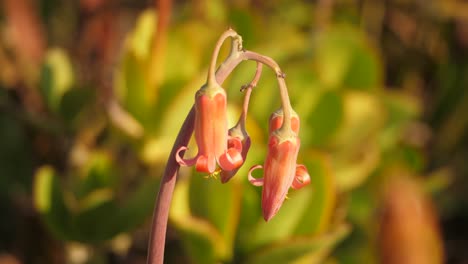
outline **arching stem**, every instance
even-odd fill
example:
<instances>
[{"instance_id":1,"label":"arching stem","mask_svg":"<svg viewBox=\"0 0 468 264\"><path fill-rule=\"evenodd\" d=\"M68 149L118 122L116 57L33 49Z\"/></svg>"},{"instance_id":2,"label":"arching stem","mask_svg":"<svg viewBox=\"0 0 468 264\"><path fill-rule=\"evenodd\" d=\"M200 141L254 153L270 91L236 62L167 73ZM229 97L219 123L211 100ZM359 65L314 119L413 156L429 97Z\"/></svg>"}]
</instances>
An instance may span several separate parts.
<instances>
[{"instance_id":1,"label":"arching stem","mask_svg":"<svg viewBox=\"0 0 468 264\"><path fill-rule=\"evenodd\" d=\"M232 46L231 53L234 49L241 50L242 50L242 40L240 36L234 30L230 29L228 29L221 35L217 42L213 52L208 72L208 76L207 79L208 83L214 83L217 81L215 72L217 59L218 59L219 53L220 50L222 45L227 38L231 37L240 40L237 42L238 44L236 48L233 44Z\"/></svg>"},{"instance_id":2,"label":"arching stem","mask_svg":"<svg viewBox=\"0 0 468 264\"><path fill-rule=\"evenodd\" d=\"M274 70L277 76L284 115L284 120L280 129L291 130L291 107L286 85L284 79L285 75L274 60L270 58L251 51L245 51L242 47L242 38L234 30L230 29L222 34L218 41L214 50L208 74L208 82L222 84L228 76L238 64L244 60L253 60L258 62L256 74L247 91L246 98L244 101L243 112L244 116L242 117L245 121L248 104L251 91L260 77L262 64L266 65ZM152 225L149 244L147 264L162 264L164 259L164 252L168 218L170 206L178 172L180 166L175 157L178 149L182 146L186 146L194 130L195 114L194 106L193 105L183 124L175 141L162 178L160 188L154 209ZM223 43L228 37L232 37L231 46L231 52L225 61L221 64L215 73L217 58L221 47Z\"/></svg>"},{"instance_id":3,"label":"arching stem","mask_svg":"<svg viewBox=\"0 0 468 264\"><path fill-rule=\"evenodd\" d=\"M156 201L153 213L152 227L150 233L147 264L163 264L166 234L169 211L177 176L180 166L175 157L177 150L182 146L187 145L194 130L195 110L193 105L181 128L173 146L172 150L167 162L166 168L162 177L159 192ZM215 80L219 83L223 83L227 77L232 71L242 60L239 59L239 51L237 47L241 47L241 38L233 38L232 43L233 48L231 53L215 73Z\"/></svg>"},{"instance_id":4,"label":"arching stem","mask_svg":"<svg viewBox=\"0 0 468 264\"><path fill-rule=\"evenodd\" d=\"M269 57L250 51L245 51L239 56L246 60L253 60L262 63L271 68L275 71L278 82L280 93L281 100L284 116L284 120L282 125L280 129L283 130L291 130L291 107L288 93L286 84L284 79L285 75L281 70L278 64L274 60Z\"/></svg>"},{"instance_id":5,"label":"arching stem","mask_svg":"<svg viewBox=\"0 0 468 264\"><path fill-rule=\"evenodd\" d=\"M256 72L254 77L250 83L241 87L241 91L245 91L245 93L242 111L241 115L237 124L235 125L237 126L241 125L241 126L245 127L245 125L248 109L250 98L252 91L252 90L257 84L261 76L263 65L262 63L257 62Z\"/></svg>"}]
</instances>

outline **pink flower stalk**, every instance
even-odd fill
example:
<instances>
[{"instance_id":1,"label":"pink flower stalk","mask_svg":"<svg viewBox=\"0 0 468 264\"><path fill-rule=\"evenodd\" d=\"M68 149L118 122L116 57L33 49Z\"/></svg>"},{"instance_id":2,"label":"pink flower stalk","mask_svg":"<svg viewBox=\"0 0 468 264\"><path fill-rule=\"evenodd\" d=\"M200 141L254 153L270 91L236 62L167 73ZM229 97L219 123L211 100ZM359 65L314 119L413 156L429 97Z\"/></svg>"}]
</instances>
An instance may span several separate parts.
<instances>
[{"instance_id":1,"label":"pink flower stalk","mask_svg":"<svg viewBox=\"0 0 468 264\"><path fill-rule=\"evenodd\" d=\"M269 57L244 49L242 43L242 37L233 30L228 28L220 37L214 50L208 74L207 83L198 90L195 96L195 102L186 119L178 135L163 176L155 207L149 246L148 263L163 263L166 231L170 205L177 177L179 166L196 166L197 171L214 174L218 164L220 168L221 181L224 183L231 179L245 161L250 145L250 138L245 129L245 122L250 94L260 75L262 64L271 68L276 74L279 86L282 108L270 117L269 140L268 152L265 160L263 177L258 179L252 177L252 171L263 166L258 165L251 168L248 175L251 183L256 186L263 186L262 197L262 206L264 219L268 221L276 214L284 201L290 188L298 189L310 183L310 177L305 166L295 164L301 143L298 137L299 127L299 118L291 108L284 74L277 63ZM248 85L242 114L237 125L227 131L227 98L225 90L220 86L237 65L244 60L253 60L257 62L257 71L253 81ZM215 73L217 57L223 42L230 37L232 38L231 52ZM193 131L198 148L198 154L190 159L184 159L181 155L186 149Z\"/></svg>"},{"instance_id":2,"label":"pink flower stalk","mask_svg":"<svg viewBox=\"0 0 468 264\"><path fill-rule=\"evenodd\" d=\"M275 216L285 199L290 187L298 189L310 183L310 177L305 166L296 164L296 162L300 146L300 140L298 136L299 126L299 118L291 108L290 126L283 126L283 112L281 108L270 116L270 133L267 156L263 167L264 169L263 178L253 178L252 171L263 166L257 165L251 168L248 176L251 183L256 186L263 186L262 197L262 207L264 220L268 221Z\"/></svg>"},{"instance_id":3,"label":"pink flower stalk","mask_svg":"<svg viewBox=\"0 0 468 264\"><path fill-rule=\"evenodd\" d=\"M247 154L251 144L250 138L246 130L245 126L249 103L252 90L257 84L260 78L262 71L262 64L257 62L257 67L255 75L251 83L242 87L241 90L246 92L244 99L242 112L237 123L234 127L229 130L229 134L228 147L230 147L238 149L242 149L241 153L242 159L242 163L246 160ZM241 166L240 166L235 169L228 171L222 170L220 174L222 183L226 183L228 181L237 173ZM239 144L241 146L234 147Z\"/></svg>"}]
</instances>

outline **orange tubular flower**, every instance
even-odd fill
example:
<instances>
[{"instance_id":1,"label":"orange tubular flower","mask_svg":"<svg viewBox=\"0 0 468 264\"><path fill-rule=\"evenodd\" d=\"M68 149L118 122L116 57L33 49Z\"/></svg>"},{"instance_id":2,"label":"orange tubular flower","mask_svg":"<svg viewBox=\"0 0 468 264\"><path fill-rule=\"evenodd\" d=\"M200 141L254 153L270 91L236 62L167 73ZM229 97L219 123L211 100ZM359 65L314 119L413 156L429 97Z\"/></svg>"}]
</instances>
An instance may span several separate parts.
<instances>
[{"instance_id":1,"label":"orange tubular flower","mask_svg":"<svg viewBox=\"0 0 468 264\"><path fill-rule=\"evenodd\" d=\"M176 161L183 166L191 166L196 165L196 170L202 172L210 173L211 174L215 172L217 163L225 171L231 171L237 168L243 164L242 149L242 143L234 138L228 141L227 116L227 98L225 90L217 82L215 74L216 62L222 43L229 37L242 39L233 29L228 30L220 37L214 50L208 74L207 83L198 90L195 96L195 138L198 148L198 153L193 159L184 159L180 156L180 152L186 150L186 146L179 148L176 154Z\"/></svg>"},{"instance_id":2,"label":"orange tubular flower","mask_svg":"<svg viewBox=\"0 0 468 264\"><path fill-rule=\"evenodd\" d=\"M249 136L242 125L237 125L229 130L229 134L228 147L231 149L241 150L242 163L236 168L232 170L227 171L223 169L220 174L221 178L221 182L224 183L228 182L238 171L245 160L249 149L251 144L251 141Z\"/></svg>"},{"instance_id":3,"label":"orange tubular flower","mask_svg":"<svg viewBox=\"0 0 468 264\"><path fill-rule=\"evenodd\" d=\"M262 167L260 164L251 168L248 176L251 183L256 186L263 186L262 197L262 206L264 219L268 221L275 216L285 199L290 187L298 189L310 183L310 177L304 165L296 165L296 162L300 146L300 139L298 138L299 124L299 117L292 111L289 128L282 128L283 118L283 112L281 108L270 116L270 133L267 156L263 167L264 171L263 178L255 178L251 175L252 171Z\"/></svg>"},{"instance_id":4,"label":"orange tubular flower","mask_svg":"<svg viewBox=\"0 0 468 264\"><path fill-rule=\"evenodd\" d=\"M180 148L176 154L176 159L179 164L183 166L191 166L195 165L197 171L209 173L215 172L217 162L223 170L230 171L242 165L243 159L241 154L242 150L242 144L233 144L228 148L227 111L226 93L223 88L217 84L209 83L205 85L196 93L195 100L195 138L198 148L198 153L193 159L184 159L180 157L179 153L188 148L184 146Z\"/></svg>"},{"instance_id":5,"label":"orange tubular flower","mask_svg":"<svg viewBox=\"0 0 468 264\"><path fill-rule=\"evenodd\" d=\"M229 134L228 147L237 149L241 149L242 163L246 160L246 157L251 144L250 138L246 130L245 125L248 109L251 94L253 89L256 85L260 77L262 69L262 64L258 63L256 73L254 78L250 84L242 87L240 91L245 90L246 92L244 99L243 108L242 113L237 123L234 127L229 130ZM221 182L225 183L231 179L238 171L240 166L234 170L228 171L221 171L220 175L221 177Z\"/></svg>"}]
</instances>

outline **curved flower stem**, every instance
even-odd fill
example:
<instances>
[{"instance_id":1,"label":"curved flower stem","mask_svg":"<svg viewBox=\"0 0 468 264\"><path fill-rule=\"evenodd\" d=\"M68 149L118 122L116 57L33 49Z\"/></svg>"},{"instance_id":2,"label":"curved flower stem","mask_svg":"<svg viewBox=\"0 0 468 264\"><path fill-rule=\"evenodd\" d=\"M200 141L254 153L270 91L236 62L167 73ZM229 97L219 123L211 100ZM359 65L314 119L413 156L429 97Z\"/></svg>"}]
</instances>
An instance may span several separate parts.
<instances>
[{"instance_id":1,"label":"curved flower stem","mask_svg":"<svg viewBox=\"0 0 468 264\"><path fill-rule=\"evenodd\" d=\"M242 47L242 38L233 29L227 29L219 39L216 45L208 74L208 82L214 82L223 83L227 77L238 64L244 60L254 60L258 62L256 74L248 90L247 99L250 95L251 89L260 77L262 64L267 65L275 71L278 80L284 115L284 121L280 129L291 129L291 107L283 73L276 62L270 58L251 51L245 51ZM193 105L181 128L174 144L165 169L161 182L160 188L154 209L152 224L149 243L147 264L162 264L164 259L164 253L167 224L170 206L178 172L180 167L175 158L175 154L180 147L187 145L194 130L195 112ZM221 64L216 72L214 72L219 51L224 41L227 37L232 37L231 46L231 51L227 59ZM244 111L248 105L248 100L244 101Z\"/></svg>"},{"instance_id":2,"label":"curved flower stem","mask_svg":"<svg viewBox=\"0 0 468 264\"><path fill-rule=\"evenodd\" d=\"M238 39L238 45L232 45L231 53L232 52L236 52L236 50L242 50L242 40L240 36L235 31L230 28L224 32L218 40L215 47L211 60L210 65L208 72L208 77L207 79L208 83L213 83L217 81L215 72L217 59L222 45L224 42L228 37L232 37L234 39Z\"/></svg>"},{"instance_id":3,"label":"curved flower stem","mask_svg":"<svg viewBox=\"0 0 468 264\"><path fill-rule=\"evenodd\" d=\"M257 84L261 76L263 65L262 63L257 62L257 66L254 78L253 79L250 83L241 87L241 91L246 91L243 104L242 112L238 122L235 126L241 125L245 128L245 124L250 100L250 96L253 88L256 87Z\"/></svg>"},{"instance_id":4,"label":"curved flower stem","mask_svg":"<svg viewBox=\"0 0 468 264\"><path fill-rule=\"evenodd\" d=\"M181 128L173 146L172 150L167 162L166 168L163 175L158 195L156 201L153 214L152 227L150 233L147 264L162 264L164 259L164 252L168 218L170 206L178 172L180 166L175 159L175 155L180 146L187 146L194 129L195 109L193 105ZM231 53L215 73L215 80L219 83L223 83L227 77L238 64L242 61L238 55L240 51L237 47L241 47L241 38L233 38L232 43L232 47Z\"/></svg>"},{"instance_id":5,"label":"curved flower stem","mask_svg":"<svg viewBox=\"0 0 468 264\"><path fill-rule=\"evenodd\" d=\"M246 60L254 60L258 62L262 63L266 65L274 70L276 74L279 86L282 105L283 109L284 117L284 121L280 129L291 130L291 107L288 93L286 85L284 78L285 78L285 74L281 70L278 64L274 60L269 57L250 51L243 51L240 56L241 57Z\"/></svg>"},{"instance_id":6,"label":"curved flower stem","mask_svg":"<svg viewBox=\"0 0 468 264\"><path fill-rule=\"evenodd\" d=\"M156 264L163 263L164 255L164 249L167 226L167 222L172 196L176 181L176 178L180 165L176 162L175 157L178 146L182 146L187 145L194 130L195 110L193 105L183 124L176 139L165 169L154 210L152 226L150 234L147 263Z\"/></svg>"}]
</instances>

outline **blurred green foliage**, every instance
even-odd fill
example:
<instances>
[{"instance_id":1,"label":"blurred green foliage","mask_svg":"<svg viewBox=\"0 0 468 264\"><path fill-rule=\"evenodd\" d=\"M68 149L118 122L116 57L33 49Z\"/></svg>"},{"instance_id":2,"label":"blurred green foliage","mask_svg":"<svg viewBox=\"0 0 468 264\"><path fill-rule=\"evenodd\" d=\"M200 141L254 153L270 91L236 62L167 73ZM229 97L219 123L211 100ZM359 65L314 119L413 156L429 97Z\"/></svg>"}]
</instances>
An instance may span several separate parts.
<instances>
[{"instance_id":1,"label":"blurred green foliage","mask_svg":"<svg viewBox=\"0 0 468 264\"><path fill-rule=\"evenodd\" d=\"M433 171L452 166L466 173L468 168L461 162L468 154L456 146L466 143L468 123L465 113L468 95L466 91L466 60L460 60L450 46L442 47L444 40L421 33L422 37L435 41L436 50L421 51L417 61L432 60L429 64L413 65L405 60L411 54L418 54L392 20L378 24L380 11L403 16L417 5L415 0L402 7L395 0L386 6L364 0L359 13L357 5L347 1L338 1L330 6L321 2L289 1L227 3L220 1L175 2L163 56L154 67L153 41L158 29L158 13L152 8L142 8L138 4L130 14L110 15L104 12L101 23L112 33L104 34L92 26L81 28L83 40L76 49L60 30L78 29L78 4L65 2L55 7L50 3L61 2L44 0L40 2L41 14L50 42L35 72L23 71L17 57L4 56L11 47L1 41L0 64L3 71L0 87L0 199L11 202L24 197L31 201L42 222L55 237L68 246L78 242L91 254L84 262L100 263L108 251L122 254L146 242L149 222L163 169L175 137L193 102L194 93L205 81L207 66L215 41L229 24L244 38L244 47L274 58L285 72L293 107L301 118L301 149L298 161L307 165L312 183L304 189L291 191L277 216L266 224L261 215L261 189L250 185L246 177L249 166L262 163L266 152L268 116L280 106L273 72L266 70L253 92L247 125L253 144L245 165L229 183L224 184L182 167L171 206L169 238L166 259L171 262L215 263L377 263L378 259L378 220L383 188L395 167L419 180L418 184L437 197L444 193L451 179L445 170ZM230 124L234 124L240 111L242 95L238 88L250 81L255 71L255 63L245 62L236 69L223 85L228 92ZM453 215L462 204L456 194L442 199L436 204L441 212ZM15 236L6 226L14 225L15 215L1 219L0 232L6 239L0 242L0 250L6 249ZM422 79L429 79L428 89L434 89L432 101L421 95ZM29 93L37 95L39 110L27 105ZM122 235L131 237L131 242L122 247L114 246ZM74 14L62 28L55 20L67 14ZM10 216L14 206L0 204L0 210ZM162 79L152 83L153 73L149 69L158 71ZM433 152L424 152L430 135ZM457 155L458 159L452 160L446 155ZM8 69L13 69L13 75L6 75ZM133 23L125 28L130 16ZM87 9L81 1L82 14ZM59 13L59 6L69 11ZM73 251L73 247L65 247L64 251ZM367 8L378 8L368 14ZM221 53L227 55L227 44ZM433 241L440 248L442 241Z\"/></svg>"}]
</instances>

